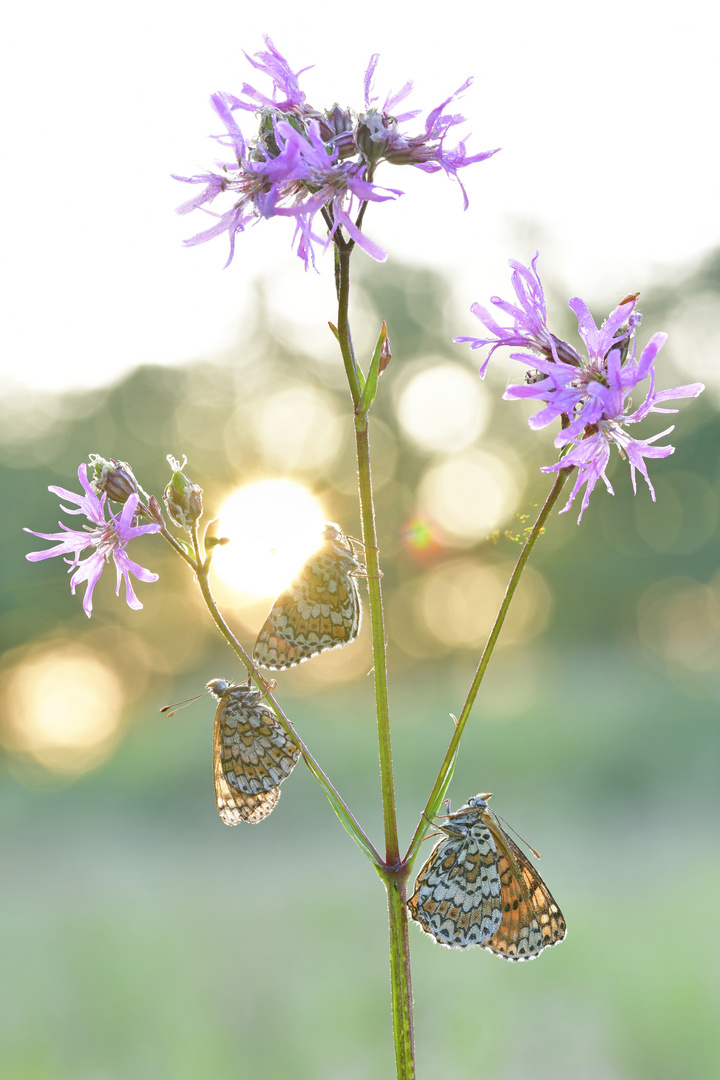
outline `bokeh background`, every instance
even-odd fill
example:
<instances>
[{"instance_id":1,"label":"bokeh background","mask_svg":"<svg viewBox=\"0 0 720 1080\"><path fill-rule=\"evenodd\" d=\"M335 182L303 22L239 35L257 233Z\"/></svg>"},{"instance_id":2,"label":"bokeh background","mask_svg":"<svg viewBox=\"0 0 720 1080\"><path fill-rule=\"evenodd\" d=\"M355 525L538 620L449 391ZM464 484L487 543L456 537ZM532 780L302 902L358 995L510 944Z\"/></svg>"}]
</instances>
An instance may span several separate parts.
<instances>
[{"instance_id":1,"label":"bokeh background","mask_svg":"<svg viewBox=\"0 0 720 1080\"><path fill-rule=\"evenodd\" d=\"M529 261L538 246L554 331L574 333L567 297L582 294L600 319L628 292L641 289L641 344L659 328L671 334L657 364L662 387L703 379L708 392L680 407L672 457L651 467L658 500L632 492L625 462L612 468L615 498L598 489L580 527L572 513L553 518L524 579L466 735L450 794L456 806L478 791L493 790L495 807L543 854L541 869L569 921L568 941L531 964L505 965L480 949L456 956L412 930L419 1074L464 1078L704 1079L718 1074L717 839L720 667L718 290L720 275L711 43L690 3L682 26L648 3L608 5L578 21L575 7L554 2L503 12L460 3L451 25L391 4L352 22L326 3L301 12L279 5L270 22L220 2L201 20L190 6L128 5L113 15L82 3L15 16L9 124L25 186L4 199L9 256L0 456L4 502L0 671L3 853L0 1075L25 1080L192 1080L206 1076L351 1080L392 1075L383 890L301 766L285 786L279 808L262 826L227 829L215 814L210 765L213 704L206 699L166 720L158 708L199 690L211 676L241 676L181 567L154 537L137 543L135 557L162 577L138 590L145 609L131 613L103 580L88 622L59 562L26 563L24 552L44 545L20 530L54 531L60 512L47 484L77 489L77 466L92 450L131 462L144 487L159 496L168 478L166 454L185 455L213 518L237 492L264 481L291 481L349 533L359 535L347 393L326 321L333 318L331 263L306 276L281 223L264 223L244 236L228 271L222 242L183 252L179 243L196 225L170 212L187 194L167 175L198 171L214 157L207 93L251 81L244 59L268 30L295 66L316 63L305 84L317 103L358 102L368 54L381 51L388 90L415 76L418 106L433 107L472 72L477 82L463 103L475 147L505 147L491 162L466 171L471 210L445 178L395 172L384 178L407 196L368 215L367 228L391 255L382 267L358 256L353 321L359 355L368 357L381 320L387 320L395 356L382 381L371 433L387 614L400 826L409 837L428 792L511 566L549 485L538 469L553 460L552 433L530 436L522 406L500 400L517 367L499 355L480 384L476 357L449 340L477 329L468 304L509 293L508 256ZM368 639L278 677L280 701L377 843L381 832ZM217 577L217 593L238 634L250 646L273 598L248 587L248 554ZM228 552L263 531L285 494L248 508Z\"/></svg>"}]
</instances>

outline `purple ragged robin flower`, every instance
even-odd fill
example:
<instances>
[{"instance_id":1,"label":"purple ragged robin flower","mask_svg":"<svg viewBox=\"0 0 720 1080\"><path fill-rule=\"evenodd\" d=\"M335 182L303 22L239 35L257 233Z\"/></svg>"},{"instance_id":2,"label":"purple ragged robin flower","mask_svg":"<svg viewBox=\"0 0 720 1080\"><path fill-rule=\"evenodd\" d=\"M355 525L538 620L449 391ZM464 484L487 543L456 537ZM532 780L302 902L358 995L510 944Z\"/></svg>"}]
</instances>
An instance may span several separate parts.
<instances>
[{"instance_id":1,"label":"purple ragged robin flower","mask_svg":"<svg viewBox=\"0 0 720 1080\"><path fill-rule=\"evenodd\" d=\"M490 157L496 150L469 155L462 141L452 148L444 146L448 132L465 118L446 111L448 106L469 84L471 80L427 115L424 133L410 137L398 132L398 124L416 117L417 112L389 115L413 88L410 82L378 108L371 89L378 55L372 57L365 78L365 112L357 115L336 105L325 111L308 106L296 74L266 35L267 51L258 53L249 62L273 80L272 92L266 95L245 83L241 98L224 92L212 95L212 104L226 131L216 140L233 155L234 161L220 165L216 171L176 179L202 186L199 194L178 208L181 214L200 208L216 219L210 227L185 242L189 247L227 232L231 243L228 264L233 258L236 234L262 219L277 216L295 219L294 245L306 268L315 262L315 245L326 247L334 241L358 244L372 257L382 262L386 253L363 233L361 225L365 204L397 198L403 191L376 186L373 173L380 161L412 165L430 173L441 169L457 180L459 169ZM236 119L237 110L259 114L260 125L252 139L246 139ZM219 212L209 209L216 199L228 199L228 205ZM316 219L321 217L322 236Z\"/></svg>"},{"instance_id":2,"label":"purple ragged robin flower","mask_svg":"<svg viewBox=\"0 0 720 1080\"><path fill-rule=\"evenodd\" d=\"M673 426L646 440L632 438L624 427L639 422L652 412L665 413L678 411L660 407L665 401L698 396L705 387L700 382L656 392L654 362L668 335L656 332L636 360L635 336L642 317L636 311L637 293L623 299L599 329L583 300L575 298L570 301L586 351L586 356L548 330L544 293L536 270L537 253L530 267L511 261L517 305L493 296L492 303L512 319L512 326L500 326L488 311L476 303L471 309L491 335L483 338L455 338L455 342L470 342L472 349L492 345L479 373L484 376L491 355L500 345L523 348L509 355L532 368L523 384L507 387L505 399L534 399L545 404L528 422L536 430L559 418L563 426L554 441L561 453L560 461L541 470L551 472L574 466L579 470L564 512L568 510L579 491L585 486L578 523L582 517L598 479L602 478L610 494L615 494L606 474L612 444L629 463L634 492L638 470L644 478L654 501L655 495L644 459L668 457L675 447L652 445L673 430ZM646 379L650 384L643 403L635 409L630 394Z\"/></svg>"},{"instance_id":3,"label":"purple ragged robin flower","mask_svg":"<svg viewBox=\"0 0 720 1080\"><path fill-rule=\"evenodd\" d=\"M278 124L278 132L284 137L295 142L297 146L298 160L295 172L299 182L307 188L306 197L293 206L273 207L272 213L296 219L297 251L307 265L314 260L313 243L319 243L326 247L330 244L338 228L343 227L351 239L369 255L378 261L385 261L386 253L363 233L354 220L363 202L377 202L392 199L402 194L399 190L379 187L365 180L367 168L363 163L337 160L337 151L328 153L328 148L322 139L317 121L313 120L309 125L305 137L301 136L288 124ZM329 220L326 240L313 231L313 223L317 213L323 213Z\"/></svg>"},{"instance_id":4,"label":"purple ragged robin flower","mask_svg":"<svg viewBox=\"0 0 720 1080\"><path fill-rule=\"evenodd\" d=\"M263 35L268 51L256 53L254 58L244 52L246 58L252 66L270 76L274 84L271 99L248 84L243 84L242 92L249 100L244 102L238 98L233 98L234 106L253 113L263 108L269 108L283 112L303 106L306 95L300 90L298 80L303 72L309 70L312 65L294 73L285 59L277 50L268 35Z\"/></svg>"},{"instance_id":5,"label":"purple ragged robin flower","mask_svg":"<svg viewBox=\"0 0 720 1080\"><path fill-rule=\"evenodd\" d=\"M92 596L94 588L111 556L117 569L117 595L120 588L121 578L125 580L128 607L139 610L143 606L135 595L130 579L130 573L145 583L158 580L158 575L143 568L129 558L125 550L129 541L144 534L157 532L161 529L159 524L134 525L133 520L139 499L136 493L129 494L118 516L109 511L109 520L105 516L107 493L98 498L88 479L86 466L81 463L77 474L85 494L79 495L60 487L50 485L49 490L61 498L77 505L77 509L62 507L69 514L85 514L90 523L81 530L73 530L60 522L61 533L43 534L24 528L26 532L57 544L55 548L27 554L26 558L32 563L60 555L72 555L67 561L73 574L70 583L73 596L77 585L87 582L83 603L84 612L90 617L92 612ZM94 549L88 557L81 561L80 553L88 547Z\"/></svg>"},{"instance_id":6,"label":"purple ragged robin flower","mask_svg":"<svg viewBox=\"0 0 720 1080\"><path fill-rule=\"evenodd\" d=\"M458 182L463 193L464 209L468 207L467 193L458 175L458 169L488 159L498 152L499 148L471 155L467 154L465 142L461 140L453 149L445 148L445 140L450 129L466 121L464 115L445 112L447 106L462 94L474 81L470 77L454 93L428 114L425 121L425 131L422 135L409 136L398 132L397 125L419 116L420 109L394 116L395 107L407 98L413 87L413 82L407 82L397 94L388 96L380 109L373 107L379 99L373 95L375 71L380 54L373 54L365 75L365 114L359 117L357 142L370 160L384 160L397 165L410 164L426 172L443 171ZM374 143L375 153L369 149Z\"/></svg>"},{"instance_id":7,"label":"purple ragged robin flower","mask_svg":"<svg viewBox=\"0 0 720 1080\"><path fill-rule=\"evenodd\" d=\"M490 359L499 346L518 347L529 351L511 354L513 359L517 359L533 367L537 367L537 357L544 357L553 364L563 363L576 367L581 364L581 357L570 345L551 334L546 325L547 314L544 293L536 268L540 253L536 253L529 268L513 259L509 265L513 268L512 281L517 300L517 305L493 295L490 301L511 319L512 326L500 326L491 313L477 302L471 306L471 311L485 327L491 336L481 338L465 337L454 337L454 343L470 343L473 350L492 345L480 368L480 377L484 378Z\"/></svg>"},{"instance_id":8,"label":"purple ragged robin flower","mask_svg":"<svg viewBox=\"0 0 720 1080\"><path fill-rule=\"evenodd\" d=\"M188 182L206 184L201 194L178 209L181 214L203 206L222 192L231 192L235 198L231 208L218 217L215 225L185 242L190 247L227 231L230 238L230 253L227 264L232 260L236 234L263 218L285 216L295 219L297 251L307 267L314 264L314 242L327 246L340 225L373 258L383 261L386 254L362 233L353 220L362 202L391 200L401 194L399 190L382 188L365 180L366 165L350 161L340 161L338 151L324 142L317 119L311 119L302 134L289 122L275 118L272 130L274 155L258 144L250 154L223 95L214 95L213 102L219 115L224 119L237 153L237 166L229 167L225 175L209 174L188 178ZM313 223L317 213L323 213L329 222L328 234L324 239L314 232Z\"/></svg>"}]
</instances>

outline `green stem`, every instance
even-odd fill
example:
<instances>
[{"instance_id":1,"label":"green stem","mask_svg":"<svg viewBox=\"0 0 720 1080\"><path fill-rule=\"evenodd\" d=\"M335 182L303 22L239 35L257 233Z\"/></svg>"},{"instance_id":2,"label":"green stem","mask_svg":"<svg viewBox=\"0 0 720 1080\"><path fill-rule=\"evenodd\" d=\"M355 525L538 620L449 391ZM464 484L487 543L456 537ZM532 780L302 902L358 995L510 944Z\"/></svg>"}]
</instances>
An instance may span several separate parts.
<instances>
[{"instance_id":1,"label":"green stem","mask_svg":"<svg viewBox=\"0 0 720 1080\"><path fill-rule=\"evenodd\" d=\"M359 404L362 393L350 330L349 323L350 267L351 247L341 246L336 242L335 250L336 270L336 284L338 303L338 342L339 342L354 408Z\"/></svg>"},{"instance_id":2,"label":"green stem","mask_svg":"<svg viewBox=\"0 0 720 1080\"><path fill-rule=\"evenodd\" d=\"M388 896L389 938L393 1029L398 1080L413 1080L415 1073L411 971L406 900L407 865L400 863L389 716L384 616L382 603L381 576L375 524L370 466L369 421L357 419L356 426L356 441L361 515L363 528L371 624L382 800L386 855L386 870L381 874Z\"/></svg>"},{"instance_id":3,"label":"green stem","mask_svg":"<svg viewBox=\"0 0 720 1080\"><path fill-rule=\"evenodd\" d=\"M511 601L534 546L542 532L546 521L573 467L560 470L546 501L525 543L511 576L501 605L482 654L464 705L459 717L446 754L425 808L412 839L404 860L410 867L430 824L449 767L456 752L481 683L503 626Z\"/></svg>"},{"instance_id":4,"label":"green stem","mask_svg":"<svg viewBox=\"0 0 720 1080\"><path fill-rule=\"evenodd\" d=\"M305 744L275 698L268 690L268 684L256 670L250 658L224 619L211 592L208 575L210 558L202 559L195 527L192 536L198 564L193 568L205 603L217 627L261 690L277 719L300 750L307 767L325 792L343 826L379 870L383 865L382 858L344 801Z\"/></svg>"},{"instance_id":5,"label":"green stem","mask_svg":"<svg viewBox=\"0 0 720 1080\"><path fill-rule=\"evenodd\" d=\"M356 443L362 528L368 586L377 718L383 812L387 865L394 866L399 862L399 845L397 828L389 715L386 656L386 643L381 585L381 575L376 531L370 466L369 424L365 419L360 430L356 430Z\"/></svg>"},{"instance_id":6,"label":"green stem","mask_svg":"<svg viewBox=\"0 0 720 1080\"><path fill-rule=\"evenodd\" d=\"M139 501L137 505L137 510L145 516L148 520L154 524L160 524L160 529L159 534L166 540L177 554L196 572L197 564L187 552L184 547L169 531L163 521L161 514L155 513L143 502Z\"/></svg>"},{"instance_id":7,"label":"green stem","mask_svg":"<svg viewBox=\"0 0 720 1080\"><path fill-rule=\"evenodd\" d=\"M409 870L405 865L401 870L382 874L388 897L393 1030L398 1080L415 1080L415 1068L413 1012L407 909L407 882Z\"/></svg>"},{"instance_id":8,"label":"green stem","mask_svg":"<svg viewBox=\"0 0 720 1080\"><path fill-rule=\"evenodd\" d=\"M378 871L388 894L389 938L393 1027L398 1080L413 1080L415 1074L413 1028L413 1011L406 897L407 868L400 860L389 717L386 654L386 641L370 461L369 418L355 414L359 497L368 586L371 627L385 845L385 866ZM338 337L354 407L357 411L362 394L351 337L348 316L351 247L336 242L336 280L338 300Z\"/></svg>"}]
</instances>

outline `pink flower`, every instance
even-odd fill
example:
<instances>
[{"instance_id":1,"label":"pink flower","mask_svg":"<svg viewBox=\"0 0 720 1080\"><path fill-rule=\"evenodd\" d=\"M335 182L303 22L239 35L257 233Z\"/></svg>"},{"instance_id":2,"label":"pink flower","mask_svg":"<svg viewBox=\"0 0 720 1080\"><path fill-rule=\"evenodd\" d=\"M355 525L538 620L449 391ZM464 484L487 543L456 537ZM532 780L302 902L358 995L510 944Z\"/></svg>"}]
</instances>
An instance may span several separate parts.
<instances>
[{"instance_id":1,"label":"pink flower","mask_svg":"<svg viewBox=\"0 0 720 1080\"><path fill-rule=\"evenodd\" d=\"M59 521L62 532L53 534L42 534L26 528L23 530L42 539L55 542L58 546L44 551L28 553L25 558L34 562L60 555L72 555L72 559L66 559L73 573L70 584L73 596L78 583L86 582L87 586L83 601L83 609L89 618L92 613L92 593L111 555L117 570L117 594L119 594L121 578L125 580L128 607L139 610L143 606L134 594L129 574L147 583L158 580L158 575L143 568L129 558L125 549L130 540L142 535L160 531L160 524L132 525L139 498L138 494L130 494L118 516L109 511L109 521L105 516L106 493L100 499L89 484L85 463L78 468L78 477L86 494L79 495L60 487L50 486L49 490L63 499L77 504L77 509L62 507L69 514L84 514L91 524L83 526L83 530L72 530ZM94 551L84 560L80 560L80 552L89 547Z\"/></svg>"},{"instance_id":2,"label":"pink flower","mask_svg":"<svg viewBox=\"0 0 720 1080\"><path fill-rule=\"evenodd\" d=\"M558 419L564 424L554 441L561 454L559 461L541 470L552 473L575 465L578 471L571 494L561 513L567 511L584 486L578 523L600 478L611 494L615 494L606 474L612 445L628 462L634 491L637 471L644 477L654 502L656 496L647 472L646 458L665 458L674 452L672 445L656 446L652 445L673 430L673 426L645 440L633 438L625 429L652 413L677 412L659 405L667 401L698 396L705 389L702 383L694 383L660 391L655 391L655 360L668 335L656 332L636 359L636 332L642 318L636 310L637 294L627 296L598 328L585 302L577 297L568 302L578 321L578 331L586 350L586 356L548 329L544 291L537 273L537 253L529 267L511 259L516 303L492 296L492 302L512 323L502 327L487 309L476 303L470 309L487 331L483 338L455 337L455 343L466 342L474 349L491 346L478 374L484 378L490 357L500 345L523 350L509 355L529 367L524 383L506 388L505 399L529 399L544 404L527 422L535 431ZM641 405L635 409L630 395L649 379L649 388Z\"/></svg>"},{"instance_id":3,"label":"pink flower","mask_svg":"<svg viewBox=\"0 0 720 1080\"><path fill-rule=\"evenodd\" d=\"M362 222L367 203L391 200L404 194L400 189L376 186L373 179L376 167L383 161L431 172L442 170L461 185L466 209L468 200L458 174L461 169L491 157L497 150L469 154L463 141L449 148L445 140L465 118L447 109L470 84L470 79L426 116L424 131L412 136L400 131L398 125L416 117L417 110L398 114L394 111L413 89L410 81L380 107L372 87L378 56L373 54L365 75L365 112L358 113L335 106L329 110L312 107L297 83L302 71L295 72L266 35L267 50L246 58L255 69L269 77L274 85L268 95L245 83L239 96L225 92L213 94L211 102L226 131L215 138L234 158L211 171L175 179L200 187L196 195L177 209L183 215L199 208L213 219L209 227L184 242L191 247L227 232L230 243L229 264L234 255L236 235L262 220L277 216L295 219L294 248L307 267L314 266L316 245L326 249L334 239L356 244L374 259L384 261L386 252L363 233ZM260 126L251 138L244 135L236 114L256 114Z\"/></svg>"}]
</instances>

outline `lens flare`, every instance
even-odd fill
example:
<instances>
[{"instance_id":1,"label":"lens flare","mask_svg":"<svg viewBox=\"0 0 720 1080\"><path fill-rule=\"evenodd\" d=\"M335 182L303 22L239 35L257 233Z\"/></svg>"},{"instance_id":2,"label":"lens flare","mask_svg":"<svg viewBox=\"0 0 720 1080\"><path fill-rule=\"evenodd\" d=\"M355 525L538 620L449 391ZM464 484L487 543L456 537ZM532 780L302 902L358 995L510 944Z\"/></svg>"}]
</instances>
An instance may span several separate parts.
<instances>
[{"instance_id":1,"label":"lens flare","mask_svg":"<svg viewBox=\"0 0 720 1080\"><path fill-rule=\"evenodd\" d=\"M7 683L6 704L7 725L3 732L3 740L11 751L30 756L50 770L61 773L81 773L96 765L106 757L117 739L124 701L123 687L117 675L96 653L71 645L64 645L31 653L14 668Z\"/></svg>"},{"instance_id":2,"label":"lens flare","mask_svg":"<svg viewBox=\"0 0 720 1080\"><path fill-rule=\"evenodd\" d=\"M325 514L319 503L307 489L291 481L280 479L257 482L243 487L230 495L220 509L218 527L212 531L219 537L229 537L230 543L215 550L213 567L227 588L252 598L276 594L286 587L306 560L321 544Z\"/></svg>"}]
</instances>

